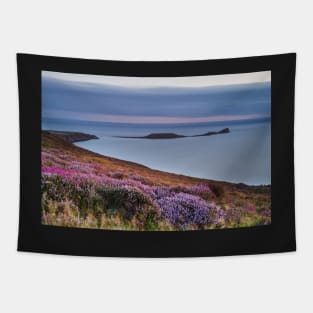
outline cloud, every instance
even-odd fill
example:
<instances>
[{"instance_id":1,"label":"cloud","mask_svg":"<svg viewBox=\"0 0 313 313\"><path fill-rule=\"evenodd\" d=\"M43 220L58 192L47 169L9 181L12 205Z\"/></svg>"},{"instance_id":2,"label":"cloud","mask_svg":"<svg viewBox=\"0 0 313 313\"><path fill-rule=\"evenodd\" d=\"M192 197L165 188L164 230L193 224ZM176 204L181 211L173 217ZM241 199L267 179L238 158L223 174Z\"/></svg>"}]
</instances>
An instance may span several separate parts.
<instances>
[{"instance_id":1,"label":"cloud","mask_svg":"<svg viewBox=\"0 0 313 313\"><path fill-rule=\"evenodd\" d=\"M232 121L249 120L265 118L269 118L269 115L261 114L228 115L220 115L201 117L175 117L153 116L142 116L120 115L98 114L91 113L73 112L65 112L61 110L52 110L46 112L45 117L54 118L68 118L72 120L92 121L97 122L123 123L144 124L179 124L198 123L211 122Z\"/></svg>"},{"instance_id":2,"label":"cloud","mask_svg":"<svg viewBox=\"0 0 313 313\"><path fill-rule=\"evenodd\" d=\"M271 93L270 72L265 72L225 75L185 77L149 78L87 75L49 72L43 71L42 76L42 117L47 118L54 118L121 123L187 123L241 120L269 117L271 109ZM249 84L241 84L249 81ZM221 86L216 86L217 82Z\"/></svg>"}]
</instances>

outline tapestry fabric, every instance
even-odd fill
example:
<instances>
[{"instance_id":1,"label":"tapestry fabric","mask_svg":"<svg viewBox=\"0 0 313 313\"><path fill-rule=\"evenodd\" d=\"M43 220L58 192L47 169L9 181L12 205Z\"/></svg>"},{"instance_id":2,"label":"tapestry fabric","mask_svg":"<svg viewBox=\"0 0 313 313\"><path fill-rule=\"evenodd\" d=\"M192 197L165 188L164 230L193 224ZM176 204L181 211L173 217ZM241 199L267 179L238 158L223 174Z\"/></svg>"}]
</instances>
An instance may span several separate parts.
<instances>
[{"instance_id":1,"label":"tapestry fabric","mask_svg":"<svg viewBox=\"0 0 313 313\"><path fill-rule=\"evenodd\" d=\"M296 55L291 54L199 61L110 61L79 59L22 54L17 54L20 115L20 158L21 170L20 193L20 212L18 250L22 251L91 256L162 257L213 256L295 251L293 135L294 109L294 90Z\"/></svg>"}]
</instances>

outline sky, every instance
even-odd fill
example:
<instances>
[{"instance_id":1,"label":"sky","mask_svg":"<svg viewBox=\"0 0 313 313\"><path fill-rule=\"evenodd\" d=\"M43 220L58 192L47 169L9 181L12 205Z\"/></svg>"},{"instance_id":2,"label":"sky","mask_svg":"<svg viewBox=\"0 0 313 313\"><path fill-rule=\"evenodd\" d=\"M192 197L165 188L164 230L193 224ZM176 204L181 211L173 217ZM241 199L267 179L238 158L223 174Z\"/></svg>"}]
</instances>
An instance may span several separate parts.
<instances>
[{"instance_id":1,"label":"sky","mask_svg":"<svg viewBox=\"0 0 313 313\"><path fill-rule=\"evenodd\" d=\"M270 117L271 95L270 85L271 77L271 71L239 74L183 77L129 77L76 74L42 71L42 113L43 119L49 118L88 121L122 123L150 124L197 123L223 121L230 121L262 119Z\"/></svg>"}]
</instances>

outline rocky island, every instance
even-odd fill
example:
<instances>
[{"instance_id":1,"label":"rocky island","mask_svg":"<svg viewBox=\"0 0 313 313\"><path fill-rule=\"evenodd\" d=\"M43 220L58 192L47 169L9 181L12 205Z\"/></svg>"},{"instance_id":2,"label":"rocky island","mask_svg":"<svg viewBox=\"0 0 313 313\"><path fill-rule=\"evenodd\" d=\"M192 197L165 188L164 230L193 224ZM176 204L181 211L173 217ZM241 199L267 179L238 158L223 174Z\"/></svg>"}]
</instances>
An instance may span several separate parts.
<instances>
[{"instance_id":1,"label":"rocky island","mask_svg":"<svg viewBox=\"0 0 313 313\"><path fill-rule=\"evenodd\" d=\"M116 136L114 137L123 138L144 139L174 139L179 138L194 137L209 136L213 135L229 133L230 131L230 129L229 128L225 128L219 131L211 131L203 134L191 135L184 135L173 133L152 133L145 136Z\"/></svg>"}]
</instances>

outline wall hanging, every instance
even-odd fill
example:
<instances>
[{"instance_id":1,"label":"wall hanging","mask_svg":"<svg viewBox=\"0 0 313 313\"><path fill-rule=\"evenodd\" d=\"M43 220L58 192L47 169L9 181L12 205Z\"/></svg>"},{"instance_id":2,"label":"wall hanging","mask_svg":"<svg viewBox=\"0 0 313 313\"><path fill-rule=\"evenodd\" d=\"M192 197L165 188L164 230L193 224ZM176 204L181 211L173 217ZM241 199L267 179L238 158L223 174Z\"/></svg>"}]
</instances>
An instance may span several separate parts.
<instances>
[{"instance_id":1,"label":"wall hanging","mask_svg":"<svg viewBox=\"0 0 313 313\"><path fill-rule=\"evenodd\" d=\"M147 62L107 61L17 54L20 113L20 150L21 154L20 211L18 250L22 251L91 256L164 257L211 256L295 251L293 136L294 104L295 54L199 61Z\"/></svg>"}]
</instances>

